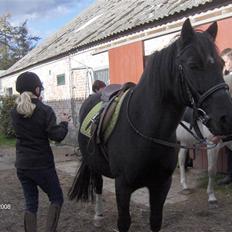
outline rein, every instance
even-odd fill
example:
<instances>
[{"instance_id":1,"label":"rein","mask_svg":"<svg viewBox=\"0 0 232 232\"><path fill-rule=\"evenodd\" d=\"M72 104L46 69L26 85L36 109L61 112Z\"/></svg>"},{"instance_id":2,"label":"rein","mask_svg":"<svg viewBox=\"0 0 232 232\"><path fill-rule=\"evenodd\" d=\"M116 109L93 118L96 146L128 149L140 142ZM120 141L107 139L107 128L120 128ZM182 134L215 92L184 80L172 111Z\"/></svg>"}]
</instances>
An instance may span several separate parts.
<instances>
[{"instance_id":1,"label":"rein","mask_svg":"<svg viewBox=\"0 0 232 232\"><path fill-rule=\"evenodd\" d=\"M129 106L133 93L133 89L132 89L129 94L129 96L127 102L127 109L126 107L127 115L127 119L129 123L129 124L135 133L144 139L154 143L170 147L175 148L180 148L194 150L198 149L203 150L211 149L217 146L217 145L213 143L209 143L204 140L203 142L201 139L201 143L195 144L192 146L187 146L181 145L178 141L177 143L165 141L165 140L160 139L148 136L144 134L136 128L132 121L131 121L129 113ZM207 147L199 147L203 144L207 145Z\"/></svg>"}]
</instances>

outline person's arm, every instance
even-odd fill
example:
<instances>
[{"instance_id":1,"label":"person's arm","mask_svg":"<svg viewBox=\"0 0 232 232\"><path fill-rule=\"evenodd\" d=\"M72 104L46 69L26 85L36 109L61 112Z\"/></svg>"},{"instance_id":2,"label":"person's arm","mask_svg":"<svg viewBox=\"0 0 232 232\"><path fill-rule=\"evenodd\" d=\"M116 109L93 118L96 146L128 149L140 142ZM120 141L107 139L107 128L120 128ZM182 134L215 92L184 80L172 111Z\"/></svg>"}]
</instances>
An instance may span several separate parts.
<instances>
[{"instance_id":1,"label":"person's arm","mask_svg":"<svg viewBox=\"0 0 232 232\"><path fill-rule=\"evenodd\" d=\"M232 135L228 136L213 136L209 139L214 143L217 144L222 141L223 142L227 142L232 140Z\"/></svg>"},{"instance_id":2,"label":"person's arm","mask_svg":"<svg viewBox=\"0 0 232 232\"><path fill-rule=\"evenodd\" d=\"M57 142L61 142L65 137L67 135L68 129L68 124L69 118L67 114L59 124L57 124L56 119L56 117L54 112L50 107L50 110L47 115L47 126L48 138L52 140Z\"/></svg>"}]
</instances>

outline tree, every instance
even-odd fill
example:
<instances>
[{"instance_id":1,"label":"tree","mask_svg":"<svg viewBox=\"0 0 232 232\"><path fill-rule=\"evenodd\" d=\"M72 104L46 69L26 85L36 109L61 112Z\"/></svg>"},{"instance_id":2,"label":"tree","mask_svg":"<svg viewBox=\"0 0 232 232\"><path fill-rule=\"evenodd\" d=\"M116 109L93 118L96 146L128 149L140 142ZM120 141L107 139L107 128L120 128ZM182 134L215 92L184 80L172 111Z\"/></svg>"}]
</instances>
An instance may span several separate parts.
<instances>
[{"instance_id":1,"label":"tree","mask_svg":"<svg viewBox=\"0 0 232 232\"><path fill-rule=\"evenodd\" d=\"M0 96L0 133L9 138L15 136L15 132L11 122L10 113L12 109L15 105L16 96L15 95L13 96Z\"/></svg>"},{"instance_id":2,"label":"tree","mask_svg":"<svg viewBox=\"0 0 232 232\"><path fill-rule=\"evenodd\" d=\"M3 70L8 68L11 64L10 52L11 50L11 43L13 39L13 28L8 21L9 15L5 15L2 17L0 17L0 60L1 58L0 65L0 71L1 69Z\"/></svg>"},{"instance_id":3,"label":"tree","mask_svg":"<svg viewBox=\"0 0 232 232\"><path fill-rule=\"evenodd\" d=\"M18 60L22 58L24 56L31 50L35 47L35 42L36 42L41 38L37 36L30 36L27 27L27 20L23 22L21 26L15 27L14 36L15 45L14 54L15 59Z\"/></svg>"},{"instance_id":4,"label":"tree","mask_svg":"<svg viewBox=\"0 0 232 232\"><path fill-rule=\"evenodd\" d=\"M7 69L24 56L31 50L34 48L37 42L40 38L37 36L31 36L27 28L27 20L24 21L21 25L17 26L12 26L10 22L10 15L8 14L6 15L0 16L0 70L4 70Z\"/></svg>"}]
</instances>

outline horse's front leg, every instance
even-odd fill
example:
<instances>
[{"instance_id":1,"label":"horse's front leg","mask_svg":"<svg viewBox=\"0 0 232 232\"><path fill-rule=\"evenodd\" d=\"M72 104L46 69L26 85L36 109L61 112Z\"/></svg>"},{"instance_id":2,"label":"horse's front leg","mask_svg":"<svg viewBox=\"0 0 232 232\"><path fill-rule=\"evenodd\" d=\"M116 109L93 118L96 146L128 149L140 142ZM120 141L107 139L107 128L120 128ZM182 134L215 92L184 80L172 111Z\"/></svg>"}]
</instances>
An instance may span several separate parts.
<instances>
[{"instance_id":1,"label":"horse's front leg","mask_svg":"<svg viewBox=\"0 0 232 232\"><path fill-rule=\"evenodd\" d=\"M102 176L97 174L95 177L94 182L95 180L95 184L96 202L95 209L94 224L96 227L100 227L102 225L103 217L103 203L102 194L103 184L103 180Z\"/></svg>"},{"instance_id":2,"label":"horse's front leg","mask_svg":"<svg viewBox=\"0 0 232 232\"><path fill-rule=\"evenodd\" d=\"M159 184L158 185L154 184L150 185L152 186L148 186L150 199L150 225L151 231L156 232L160 231L162 225L163 207L165 201L169 190L170 189L172 177L171 176L164 180Z\"/></svg>"},{"instance_id":3,"label":"horse's front leg","mask_svg":"<svg viewBox=\"0 0 232 232\"><path fill-rule=\"evenodd\" d=\"M187 150L185 149L183 149L181 148L178 155L178 159L180 174L180 182L183 190L187 190L188 188L186 181L185 163L186 159Z\"/></svg>"},{"instance_id":4,"label":"horse's front leg","mask_svg":"<svg viewBox=\"0 0 232 232\"><path fill-rule=\"evenodd\" d=\"M119 232L128 232L129 229L131 224L131 219L129 210L130 206L130 201L132 190L126 183L123 177L119 177L115 179L115 187L117 204L118 212L118 221L117 225L118 225Z\"/></svg>"},{"instance_id":5,"label":"horse's front leg","mask_svg":"<svg viewBox=\"0 0 232 232\"><path fill-rule=\"evenodd\" d=\"M219 148L220 147L218 144L218 146L212 149L208 150L207 154L208 162L208 177L209 175L207 191L208 195L208 203L211 205L217 203L217 200L215 196L214 191L215 178L217 170L217 164Z\"/></svg>"}]
</instances>

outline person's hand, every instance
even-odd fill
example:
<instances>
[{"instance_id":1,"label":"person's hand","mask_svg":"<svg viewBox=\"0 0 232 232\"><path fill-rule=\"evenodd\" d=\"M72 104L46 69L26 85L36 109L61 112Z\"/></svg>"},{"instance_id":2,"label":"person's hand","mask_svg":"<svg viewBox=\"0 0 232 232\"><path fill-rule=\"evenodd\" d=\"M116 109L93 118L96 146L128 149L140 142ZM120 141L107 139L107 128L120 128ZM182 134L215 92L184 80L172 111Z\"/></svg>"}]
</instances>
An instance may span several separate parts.
<instances>
[{"instance_id":1,"label":"person's hand","mask_svg":"<svg viewBox=\"0 0 232 232\"><path fill-rule=\"evenodd\" d=\"M222 136L214 136L214 135L208 139L215 144L219 144L217 143L221 142Z\"/></svg>"},{"instance_id":2,"label":"person's hand","mask_svg":"<svg viewBox=\"0 0 232 232\"><path fill-rule=\"evenodd\" d=\"M71 120L71 116L65 113L63 113L60 118L62 120L60 121L69 122Z\"/></svg>"}]
</instances>

